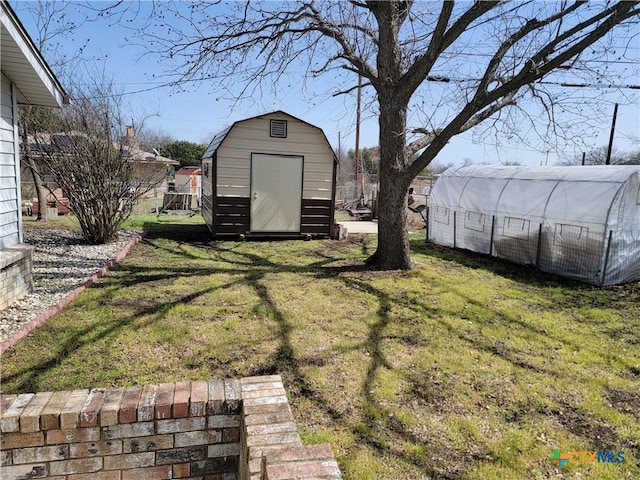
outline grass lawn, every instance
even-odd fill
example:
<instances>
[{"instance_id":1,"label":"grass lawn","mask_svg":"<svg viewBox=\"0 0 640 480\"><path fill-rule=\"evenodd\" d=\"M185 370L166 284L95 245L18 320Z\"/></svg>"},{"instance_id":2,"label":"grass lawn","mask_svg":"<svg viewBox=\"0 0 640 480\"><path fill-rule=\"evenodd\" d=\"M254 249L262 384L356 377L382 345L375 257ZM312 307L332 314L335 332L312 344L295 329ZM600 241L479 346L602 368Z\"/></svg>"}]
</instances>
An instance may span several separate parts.
<instances>
[{"instance_id":1,"label":"grass lawn","mask_svg":"<svg viewBox=\"0 0 640 480\"><path fill-rule=\"evenodd\" d=\"M601 290L473 254L424 245L424 230L411 235L417 268L410 272L377 272L364 270L362 262L375 248L374 238L351 238L346 241L211 242L201 221L162 216L147 239L137 245L123 262L51 320L2 355L2 392L9 393L117 386L275 373L282 374L300 432L305 443L331 442L345 479L529 479L566 478L621 479L640 478L640 283ZM561 452L598 450L624 452L625 463L568 464L560 470L549 458L557 448Z\"/></svg>"}]
</instances>

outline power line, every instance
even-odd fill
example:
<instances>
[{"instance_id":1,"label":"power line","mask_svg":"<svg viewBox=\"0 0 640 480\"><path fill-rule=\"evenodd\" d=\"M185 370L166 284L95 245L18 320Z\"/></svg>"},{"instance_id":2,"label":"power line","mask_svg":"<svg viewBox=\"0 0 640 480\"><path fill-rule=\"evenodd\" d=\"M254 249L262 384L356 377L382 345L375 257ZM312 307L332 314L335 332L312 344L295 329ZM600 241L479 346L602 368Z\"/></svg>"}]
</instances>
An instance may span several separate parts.
<instances>
[{"instance_id":1,"label":"power line","mask_svg":"<svg viewBox=\"0 0 640 480\"><path fill-rule=\"evenodd\" d=\"M635 89L640 90L640 85L630 84L619 85L615 84L589 83L565 82L539 81L534 83L539 84L559 86L563 87L580 88L612 89ZM461 78L453 78L442 76L427 76L425 80L430 82L449 83L463 83L478 82L482 79L474 78L469 78L465 79Z\"/></svg>"}]
</instances>

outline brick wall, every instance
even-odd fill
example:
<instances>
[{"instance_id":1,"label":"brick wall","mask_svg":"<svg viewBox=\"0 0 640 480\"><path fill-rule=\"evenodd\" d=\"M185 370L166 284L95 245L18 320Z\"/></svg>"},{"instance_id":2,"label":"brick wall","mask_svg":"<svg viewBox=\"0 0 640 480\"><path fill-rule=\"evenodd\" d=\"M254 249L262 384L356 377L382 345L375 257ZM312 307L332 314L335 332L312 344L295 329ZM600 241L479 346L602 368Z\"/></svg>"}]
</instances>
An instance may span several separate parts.
<instances>
[{"instance_id":1,"label":"brick wall","mask_svg":"<svg viewBox=\"0 0 640 480\"><path fill-rule=\"evenodd\" d=\"M280 376L267 376L236 379L184 382L154 386L21 394L0 396L0 442L0 478L7 480L46 478L58 480L200 479L205 480L277 480L313 478L340 479L340 472L329 445L302 446Z\"/></svg>"},{"instance_id":2,"label":"brick wall","mask_svg":"<svg viewBox=\"0 0 640 480\"><path fill-rule=\"evenodd\" d=\"M33 247L24 244L20 244L0 250L0 310L4 309L14 302L30 293L33 286L32 273L32 257Z\"/></svg>"}]
</instances>

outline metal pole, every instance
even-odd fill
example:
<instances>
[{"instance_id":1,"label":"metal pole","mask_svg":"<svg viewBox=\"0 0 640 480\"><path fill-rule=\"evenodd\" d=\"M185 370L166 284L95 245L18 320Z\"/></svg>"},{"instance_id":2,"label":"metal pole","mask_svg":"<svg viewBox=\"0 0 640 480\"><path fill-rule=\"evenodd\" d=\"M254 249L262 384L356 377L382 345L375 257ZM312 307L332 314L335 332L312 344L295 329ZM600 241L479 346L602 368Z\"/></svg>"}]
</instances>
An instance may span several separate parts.
<instances>
[{"instance_id":1,"label":"metal pole","mask_svg":"<svg viewBox=\"0 0 640 480\"><path fill-rule=\"evenodd\" d=\"M490 238L490 246L489 255L492 256L493 254L493 249L495 230L495 220L496 218L494 214L492 217L491 233Z\"/></svg>"},{"instance_id":2,"label":"metal pole","mask_svg":"<svg viewBox=\"0 0 640 480\"><path fill-rule=\"evenodd\" d=\"M428 205L426 208L426 228L425 226L426 234L426 242L430 241L429 240L429 218L430 220L429 213L430 209Z\"/></svg>"},{"instance_id":3,"label":"metal pole","mask_svg":"<svg viewBox=\"0 0 640 480\"><path fill-rule=\"evenodd\" d=\"M609 144L608 148L606 161L606 165L610 165L611 163L611 156L612 152L614 135L618 109L618 103L616 103L614 107L614 111L613 116L611 129L610 136Z\"/></svg>"},{"instance_id":4,"label":"metal pole","mask_svg":"<svg viewBox=\"0 0 640 480\"><path fill-rule=\"evenodd\" d=\"M583 152L582 155L582 166L586 165L585 164L586 156L586 152Z\"/></svg>"},{"instance_id":5,"label":"metal pole","mask_svg":"<svg viewBox=\"0 0 640 480\"><path fill-rule=\"evenodd\" d=\"M605 258L600 286L603 287L605 283L609 260L612 236L612 230L609 231L608 241Z\"/></svg>"},{"instance_id":6,"label":"metal pole","mask_svg":"<svg viewBox=\"0 0 640 480\"><path fill-rule=\"evenodd\" d=\"M457 247L456 243L456 232L457 228L456 223L457 225L456 216L456 211L454 211L453 214L453 247L455 248Z\"/></svg>"},{"instance_id":7,"label":"metal pole","mask_svg":"<svg viewBox=\"0 0 640 480\"><path fill-rule=\"evenodd\" d=\"M540 269L540 263L541 257L542 243L543 225L542 222L539 226L538 238L537 242L536 261L536 267L539 271Z\"/></svg>"}]
</instances>

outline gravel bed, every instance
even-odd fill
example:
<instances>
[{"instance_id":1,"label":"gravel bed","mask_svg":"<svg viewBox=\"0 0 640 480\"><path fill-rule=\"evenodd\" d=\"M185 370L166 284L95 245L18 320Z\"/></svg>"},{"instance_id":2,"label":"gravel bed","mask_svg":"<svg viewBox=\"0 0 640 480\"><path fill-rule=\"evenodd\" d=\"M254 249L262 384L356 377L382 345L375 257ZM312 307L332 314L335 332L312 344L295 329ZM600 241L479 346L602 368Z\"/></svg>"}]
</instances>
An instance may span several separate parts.
<instances>
[{"instance_id":1,"label":"gravel bed","mask_svg":"<svg viewBox=\"0 0 640 480\"><path fill-rule=\"evenodd\" d=\"M94 274L127 245L126 244L138 234L134 232L120 232L116 241L103 245L86 245L79 232L59 229L29 229L24 231L24 242L35 247L33 259L33 271L34 287L33 292L0 312L0 342L6 340L24 325L52 306Z\"/></svg>"}]
</instances>

